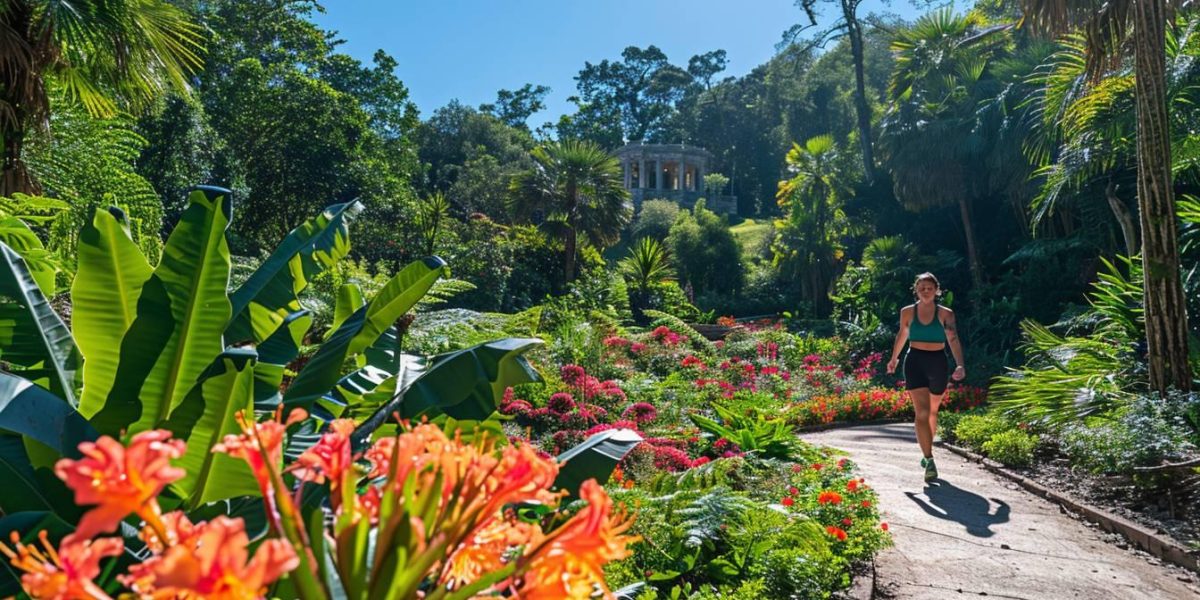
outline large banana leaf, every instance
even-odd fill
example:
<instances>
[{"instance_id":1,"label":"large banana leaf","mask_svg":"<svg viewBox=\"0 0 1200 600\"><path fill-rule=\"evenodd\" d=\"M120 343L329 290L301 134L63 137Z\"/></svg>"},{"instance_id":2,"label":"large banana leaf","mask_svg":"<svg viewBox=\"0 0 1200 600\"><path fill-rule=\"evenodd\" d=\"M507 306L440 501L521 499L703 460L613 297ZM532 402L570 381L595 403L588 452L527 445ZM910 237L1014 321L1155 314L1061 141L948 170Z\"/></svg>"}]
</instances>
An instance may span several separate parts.
<instances>
[{"instance_id":1,"label":"large banana leaf","mask_svg":"<svg viewBox=\"0 0 1200 600\"><path fill-rule=\"evenodd\" d=\"M80 411L87 415L95 414L102 407L114 383L120 354L117 342L122 339L136 318L137 305L143 286L153 273L152 268L130 235L125 215L119 209L111 208L106 211L97 211L80 232L78 247L78 271L72 286L72 329L85 360L83 368L83 390L80 401Z\"/></svg>"},{"instance_id":2,"label":"large banana leaf","mask_svg":"<svg viewBox=\"0 0 1200 600\"><path fill-rule=\"evenodd\" d=\"M11 364L7 369L41 385L74 405L78 403L75 388L80 356L69 330L47 301L20 255L0 241L0 359Z\"/></svg>"},{"instance_id":3,"label":"large banana leaf","mask_svg":"<svg viewBox=\"0 0 1200 600\"><path fill-rule=\"evenodd\" d=\"M280 389L287 365L298 356L304 336L311 327L313 319L307 310L301 310L288 316L275 332L258 346L259 361L255 367L255 383L254 400L257 410L269 410L278 405L282 399Z\"/></svg>"},{"instance_id":4,"label":"large banana leaf","mask_svg":"<svg viewBox=\"0 0 1200 600\"><path fill-rule=\"evenodd\" d=\"M212 453L212 447L223 439L225 435L241 432L235 415L244 410L246 415L253 415L253 394L257 353L248 349L233 349L222 353L204 373L199 381L163 425L177 437L187 441L187 451L177 464L186 470L186 476L173 485L174 489L194 507L207 503L243 495L259 494L259 488L252 474L244 462L220 453Z\"/></svg>"},{"instance_id":5,"label":"large banana leaf","mask_svg":"<svg viewBox=\"0 0 1200 600\"><path fill-rule=\"evenodd\" d=\"M292 231L268 258L232 296L232 319L226 331L226 339L231 341L252 340L257 343L263 342L292 314L302 309L297 298L313 276L325 269L331 267L349 251L348 223L362 210L362 205L356 201L332 206Z\"/></svg>"},{"instance_id":6,"label":"large banana leaf","mask_svg":"<svg viewBox=\"0 0 1200 600\"><path fill-rule=\"evenodd\" d=\"M438 279L447 273L445 262L438 257L428 257L423 260L412 263L391 279L368 304L355 311L334 333L300 372L284 394L284 403L290 406L301 406L310 410L313 403L329 392L341 378L342 368L348 359L355 357L377 341L381 335L412 307Z\"/></svg>"},{"instance_id":7,"label":"large banana leaf","mask_svg":"<svg viewBox=\"0 0 1200 600\"><path fill-rule=\"evenodd\" d=\"M59 269L56 261L51 253L46 250L42 242L22 219L11 217L0 218L0 241L7 245L19 254L24 260L31 275L37 283L44 296L51 297L55 296L55 277Z\"/></svg>"},{"instance_id":8,"label":"large banana leaf","mask_svg":"<svg viewBox=\"0 0 1200 600\"><path fill-rule=\"evenodd\" d=\"M80 442L94 440L99 436L90 423L79 414L77 410L63 400L29 381L8 373L0 372L0 430L28 437L55 451L61 456L79 457L77 446Z\"/></svg>"},{"instance_id":9,"label":"large banana leaf","mask_svg":"<svg viewBox=\"0 0 1200 600\"><path fill-rule=\"evenodd\" d=\"M46 511L53 511L53 504L44 494L38 482L33 465L26 451L24 442L20 436L9 434L0 434L0 477L4 482L4 486L0 490L0 514L9 514L14 512L35 510Z\"/></svg>"},{"instance_id":10,"label":"large banana leaf","mask_svg":"<svg viewBox=\"0 0 1200 600\"><path fill-rule=\"evenodd\" d=\"M644 439L636 432L629 429L612 429L595 434L577 446L559 455L556 459L561 465L554 484L555 489L568 491L572 498L577 496L580 486L588 479L595 479L602 485L607 482L617 464Z\"/></svg>"},{"instance_id":11,"label":"large banana leaf","mask_svg":"<svg viewBox=\"0 0 1200 600\"><path fill-rule=\"evenodd\" d=\"M522 354L544 342L535 338L510 338L482 344L466 349L426 358L403 354L400 374L378 385L376 391L363 397L365 404L387 401L361 424L355 433L355 439L365 439L376 429L398 414L402 418L434 417L442 413L459 420L484 420L494 413L506 387L542 380Z\"/></svg>"},{"instance_id":12,"label":"large banana leaf","mask_svg":"<svg viewBox=\"0 0 1200 600\"><path fill-rule=\"evenodd\" d=\"M166 419L192 388L201 374L223 350L222 334L230 318L231 306L227 294L230 265L230 255L225 233L229 223L231 211L229 192L218 188L200 188L190 195L190 203L164 247L161 261L145 284L137 303L137 316L121 343L120 358L114 384L102 407L91 419L103 433L115 434L126 428L128 436L149 429Z\"/></svg>"}]
</instances>

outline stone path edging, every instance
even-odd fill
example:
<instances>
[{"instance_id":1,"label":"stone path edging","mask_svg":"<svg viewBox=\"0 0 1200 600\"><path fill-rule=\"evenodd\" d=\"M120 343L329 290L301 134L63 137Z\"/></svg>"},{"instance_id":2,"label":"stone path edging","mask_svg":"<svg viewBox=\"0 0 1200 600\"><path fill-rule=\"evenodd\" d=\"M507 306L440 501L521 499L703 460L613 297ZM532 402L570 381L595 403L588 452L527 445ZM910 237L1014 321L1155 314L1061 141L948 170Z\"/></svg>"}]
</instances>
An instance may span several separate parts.
<instances>
[{"instance_id":1,"label":"stone path edging","mask_svg":"<svg viewBox=\"0 0 1200 600\"><path fill-rule=\"evenodd\" d=\"M1158 533L1128 519L1082 502L1072 497L1054 490L1010 470L1000 463L968 450L940 440L937 445L963 457L980 464L990 471L1016 483L1028 491L1054 502L1096 524L1106 531L1120 534L1136 546L1162 560L1200 573L1200 559L1185 546L1172 538Z\"/></svg>"}]
</instances>

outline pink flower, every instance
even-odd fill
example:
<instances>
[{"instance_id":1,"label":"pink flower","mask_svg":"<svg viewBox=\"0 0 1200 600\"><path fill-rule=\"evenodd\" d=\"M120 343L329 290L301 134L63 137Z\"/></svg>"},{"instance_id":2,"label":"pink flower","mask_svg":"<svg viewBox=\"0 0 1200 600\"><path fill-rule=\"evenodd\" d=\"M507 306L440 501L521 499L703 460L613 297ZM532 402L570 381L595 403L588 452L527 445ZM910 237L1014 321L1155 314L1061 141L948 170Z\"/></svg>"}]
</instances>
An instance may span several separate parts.
<instances>
[{"instance_id":1,"label":"pink flower","mask_svg":"<svg viewBox=\"0 0 1200 600\"><path fill-rule=\"evenodd\" d=\"M552 394L548 401L547 406L551 411L560 415L566 414L576 408L576 404L574 399L569 393L563 392Z\"/></svg>"},{"instance_id":2,"label":"pink flower","mask_svg":"<svg viewBox=\"0 0 1200 600\"><path fill-rule=\"evenodd\" d=\"M639 402L632 405L625 410L622 414L622 418L630 419L640 424L648 423L654 421L657 416L657 409L651 404L643 402Z\"/></svg>"},{"instance_id":3,"label":"pink flower","mask_svg":"<svg viewBox=\"0 0 1200 600\"><path fill-rule=\"evenodd\" d=\"M630 345L630 352L636 354L640 352L645 349L645 344L635 342Z\"/></svg>"},{"instance_id":4,"label":"pink flower","mask_svg":"<svg viewBox=\"0 0 1200 600\"><path fill-rule=\"evenodd\" d=\"M571 364L561 366L560 373L561 378L566 385L575 386L579 385L583 380L586 375L585 371L582 366Z\"/></svg>"}]
</instances>

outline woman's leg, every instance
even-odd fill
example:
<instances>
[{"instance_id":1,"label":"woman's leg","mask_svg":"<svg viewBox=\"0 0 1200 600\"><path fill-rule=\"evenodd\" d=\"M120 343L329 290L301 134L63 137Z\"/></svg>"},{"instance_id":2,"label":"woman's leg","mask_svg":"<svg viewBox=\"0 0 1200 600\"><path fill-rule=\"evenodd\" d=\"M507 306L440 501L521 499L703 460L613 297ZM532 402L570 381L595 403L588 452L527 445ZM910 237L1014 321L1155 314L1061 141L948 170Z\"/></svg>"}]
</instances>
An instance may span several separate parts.
<instances>
[{"instance_id":1,"label":"woman's leg","mask_svg":"<svg viewBox=\"0 0 1200 600\"><path fill-rule=\"evenodd\" d=\"M931 398L928 387L909 390L913 403L915 415L915 425L917 440L924 457L932 457Z\"/></svg>"},{"instance_id":2,"label":"woman's leg","mask_svg":"<svg viewBox=\"0 0 1200 600\"><path fill-rule=\"evenodd\" d=\"M930 439L935 439L937 434L938 414L941 402L944 397L944 393L935 395L930 392L929 415Z\"/></svg>"}]
</instances>

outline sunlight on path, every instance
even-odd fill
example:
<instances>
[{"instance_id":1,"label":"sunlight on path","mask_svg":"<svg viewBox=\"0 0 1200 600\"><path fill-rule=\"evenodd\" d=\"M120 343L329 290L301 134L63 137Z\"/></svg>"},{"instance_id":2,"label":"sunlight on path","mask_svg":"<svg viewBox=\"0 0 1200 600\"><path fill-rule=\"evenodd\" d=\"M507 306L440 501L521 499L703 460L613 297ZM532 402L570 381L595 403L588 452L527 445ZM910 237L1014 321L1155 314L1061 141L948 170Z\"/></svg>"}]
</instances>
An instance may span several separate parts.
<instances>
[{"instance_id":1,"label":"sunlight on path","mask_svg":"<svg viewBox=\"0 0 1200 600\"><path fill-rule=\"evenodd\" d=\"M913 599L961 598L971 596L1032 600L1072 598L1127 600L1148 599L1200 598L1194 573L1189 584L1178 579L1179 574L1105 542L1100 534L1063 513L1056 505L1031 495L985 471L982 467L938 448L935 453L941 478L928 487L923 484L919 453L911 424L884 424L805 434L803 440L845 450L859 466L866 481L879 493L884 522L888 522L896 544L877 558L877 597Z\"/></svg>"}]
</instances>

